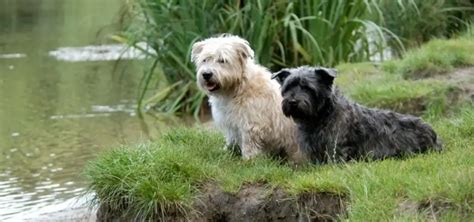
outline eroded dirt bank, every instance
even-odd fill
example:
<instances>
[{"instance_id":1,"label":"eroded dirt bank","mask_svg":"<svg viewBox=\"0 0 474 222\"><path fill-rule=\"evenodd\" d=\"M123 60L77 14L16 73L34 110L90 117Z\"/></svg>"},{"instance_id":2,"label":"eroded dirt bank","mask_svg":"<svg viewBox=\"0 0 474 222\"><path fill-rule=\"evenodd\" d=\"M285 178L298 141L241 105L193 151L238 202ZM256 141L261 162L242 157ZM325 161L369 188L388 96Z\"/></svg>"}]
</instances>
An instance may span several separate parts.
<instances>
[{"instance_id":1,"label":"eroded dirt bank","mask_svg":"<svg viewBox=\"0 0 474 222\"><path fill-rule=\"evenodd\" d=\"M333 221L345 215L348 199L343 195L326 192L307 192L297 195L293 195L286 193L282 188L271 188L264 184L249 184L245 185L236 193L232 193L226 192L213 183L209 183L202 186L201 194L197 197L192 205L193 210L191 210L186 214L179 213L179 209L170 209L164 212L160 212L148 219L168 221L217 221L221 222L228 221L322 221ZM126 210L113 210L108 206L103 205L99 209L97 215L97 221L128 220L142 220L145 218L137 218L137 215L126 215Z\"/></svg>"}]
</instances>

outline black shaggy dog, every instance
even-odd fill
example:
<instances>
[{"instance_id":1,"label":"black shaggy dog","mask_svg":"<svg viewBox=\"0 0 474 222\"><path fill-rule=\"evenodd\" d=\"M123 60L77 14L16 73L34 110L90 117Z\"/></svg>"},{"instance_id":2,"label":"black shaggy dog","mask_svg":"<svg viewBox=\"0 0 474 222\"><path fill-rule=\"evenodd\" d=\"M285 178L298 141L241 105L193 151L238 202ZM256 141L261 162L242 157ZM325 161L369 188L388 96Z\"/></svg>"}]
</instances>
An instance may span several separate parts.
<instances>
[{"instance_id":1,"label":"black shaggy dog","mask_svg":"<svg viewBox=\"0 0 474 222\"><path fill-rule=\"evenodd\" d=\"M294 119L298 126L298 137L300 148L312 161L321 163L339 161L345 161L361 159L383 159L389 157L399 157L416 153L421 153L430 149L441 150L442 147L433 129L419 118L413 116L396 113L391 111L368 108L346 99L337 88L333 87L333 82L336 75L336 70L319 67L312 67L305 66L297 68L284 69L274 74L272 78L276 78L280 82L283 97L282 108L285 115Z\"/></svg>"}]
</instances>

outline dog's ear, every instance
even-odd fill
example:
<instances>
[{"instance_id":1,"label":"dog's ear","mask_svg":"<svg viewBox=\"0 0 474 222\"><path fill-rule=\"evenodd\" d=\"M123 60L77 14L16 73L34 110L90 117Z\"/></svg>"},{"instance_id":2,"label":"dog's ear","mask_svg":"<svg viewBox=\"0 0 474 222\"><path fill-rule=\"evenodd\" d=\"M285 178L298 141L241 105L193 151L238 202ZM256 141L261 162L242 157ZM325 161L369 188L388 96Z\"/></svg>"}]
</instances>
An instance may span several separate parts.
<instances>
[{"instance_id":1,"label":"dog's ear","mask_svg":"<svg viewBox=\"0 0 474 222\"><path fill-rule=\"evenodd\" d=\"M283 85L283 83L285 80L290 74L290 72L286 70L283 69L273 74L272 75L271 79L276 79L280 85Z\"/></svg>"},{"instance_id":2,"label":"dog's ear","mask_svg":"<svg viewBox=\"0 0 474 222\"><path fill-rule=\"evenodd\" d=\"M193 44L191 54L191 61L194 63L196 63L198 56L202 51L204 47L204 42L202 41L198 42L197 42Z\"/></svg>"},{"instance_id":3,"label":"dog's ear","mask_svg":"<svg viewBox=\"0 0 474 222\"><path fill-rule=\"evenodd\" d=\"M318 67L319 68L315 68L315 74L319 76L319 80L324 84L330 86L332 85L337 74L337 70L335 69L330 68Z\"/></svg>"},{"instance_id":4,"label":"dog's ear","mask_svg":"<svg viewBox=\"0 0 474 222\"><path fill-rule=\"evenodd\" d=\"M241 40L235 43L235 48L237 51L239 55L244 61L249 58L252 59L254 58L254 52L251 48L248 41L241 39L239 39Z\"/></svg>"}]
</instances>

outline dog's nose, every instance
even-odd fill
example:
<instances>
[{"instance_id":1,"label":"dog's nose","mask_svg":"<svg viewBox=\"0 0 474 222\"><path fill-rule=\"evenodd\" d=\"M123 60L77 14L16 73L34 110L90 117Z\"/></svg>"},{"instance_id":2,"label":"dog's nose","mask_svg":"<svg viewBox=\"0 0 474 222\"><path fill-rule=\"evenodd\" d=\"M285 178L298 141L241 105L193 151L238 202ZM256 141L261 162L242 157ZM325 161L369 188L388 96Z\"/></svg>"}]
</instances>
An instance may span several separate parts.
<instances>
[{"instance_id":1,"label":"dog's nose","mask_svg":"<svg viewBox=\"0 0 474 222\"><path fill-rule=\"evenodd\" d=\"M288 102L290 106L296 106L297 105L297 101L294 99L290 99Z\"/></svg>"},{"instance_id":2,"label":"dog's nose","mask_svg":"<svg viewBox=\"0 0 474 222\"><path fill-rule=\"evenodd\" d=\"M211 72L204 72L202 75L205 80L208 80L212 77L213 73Z\"/></svg>"}]
</instances>

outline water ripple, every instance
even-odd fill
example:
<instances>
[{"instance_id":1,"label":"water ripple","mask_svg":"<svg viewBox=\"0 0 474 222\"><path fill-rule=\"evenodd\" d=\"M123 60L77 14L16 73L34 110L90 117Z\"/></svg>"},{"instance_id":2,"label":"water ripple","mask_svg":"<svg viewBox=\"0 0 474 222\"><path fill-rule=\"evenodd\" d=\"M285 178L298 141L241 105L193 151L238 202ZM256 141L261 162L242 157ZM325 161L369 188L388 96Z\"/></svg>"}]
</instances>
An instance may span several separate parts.
<instances>
[{"instance_id":1,"label":"water ripple","mask_svg":"<svg viewBox=\"0 0 474 222\"><path fill-rule=\"evenodd\" d=\"M133 48L123 44L111 44L109 45L98 45L79 47L62 47L48 53L51 56L58 60L71 62L92 61L105 61L131 59L144 59L147 57L145 53L137 48ZM138 43L137 46L147 51L151 54L154 54L154 51L148 46L144 43Z\"/></svg>"}]
</instances>

